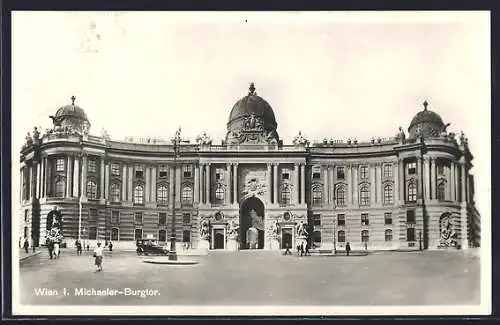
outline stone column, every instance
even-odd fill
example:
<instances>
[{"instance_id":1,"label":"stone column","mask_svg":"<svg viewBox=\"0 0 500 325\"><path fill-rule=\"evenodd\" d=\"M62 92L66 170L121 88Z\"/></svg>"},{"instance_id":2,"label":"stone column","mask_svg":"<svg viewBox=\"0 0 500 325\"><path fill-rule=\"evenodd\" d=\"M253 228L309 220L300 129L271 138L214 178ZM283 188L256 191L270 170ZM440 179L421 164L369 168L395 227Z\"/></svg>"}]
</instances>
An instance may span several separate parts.
<instances>
[{"instance_id":1,"label":"stone column","mask_svg":"<svg viewBox=\"0 0 500 325\"><path fill-rule=\"evenodd\" d=\"M104 197L105 199L109 199L110 195L109 196L109 191L110 173L110 165L108 161L105 166L105 172L104 191Z\"/></svg>"},{"instance_id":2,"label":"stone column","mask_svg":"<svg viewBox=\"0 0 500 325\"><path fill-rule=\"evenodd\" d=\"M100 164L100 199L104 199L104 193L105 173L105 161L103 157L101 157Z\"/></svg>"},{"instance_id":3,"label":"stone column","mask_svg":"<svg viewBox=\"0 0 500 325\"><path fill-rule=\"evenodd\" d=\"M323 166L324 188L324 194L323 201L325 205L329 203L329 183L328 170L329 166L328 165L324 165L326 166Z\"/></svg>"},{"instance_id":4,"label":"stone column","mask_svg":"<svg viewBox=\"0 0 500 325\"><path fill-rule=\"evenodd\" d=\"M461 211L460 215L461 231L461 249L468 249L468 227L467 206L466 183L468 178L467 175L466 163L464 158L462 157L460 161L461 169Z\"/></svg>"},{"instance_id":5,"label":"stone column","mask_svg":"<svg viewBox=\"0 0 500 325\"><path fill-rule=\"evenodd\" d=\"M369 164L370 172L370 180L371 184L370 195L370 200L372 205L375 205L376 201L376 194L377 182L376 178L377 174L376 168L377 168L376 164L371 164L370 166Z\"/></svg>"},{"instance_id":6,"label":"stone column","mask_svg":"<svg viewBox=\"0 0 500 325\"><path fill-rule=\"evenodd\" d=\"M82 197L86 197L86 190L87 180L88 156L85 154L83 154L82 159L82 163L81 182L81 195Z\"/></svg>"},{"instance_id":7,"label":"stone column","mask_svg":"<svg viewBox=\"0 0 500 325\"><path fill-rule=\"evenodd\" d=\"M278 196L278 163L274 163L273 166L273 202L274 204L278 204L279 203Z\"/></svg>"},{"instance_id":8,"label":"stone column","mask_svg":"<svg viewBox=\"0 0 500 325\"><path fill-rule=\"evenodd\" d=\"M392 165L393 171L394 187L393 192L394 202L397 206L399 203L399 186L400 188L399 179L399 159L397 162Z\"/></svg>"},{"instance_id":9,"label":"stone column","mask_svg":"<svg viewBox=\"0 0 500 325\"><path fill-rule=\"evenodd\" d=\"M205 179L205 196L206 204L211 204L210 191L210 164L206 164Z\"/></svg>"},{"instance_id":10,"label":"stone column","mask_svg":"<svg viewBox=\"0 0 500 325\"><path fill-rule=\"evenodd\" d=\"M175 185L176 204L181 202L181 173L182 165L178 164L175 169L176 169L176 173L175 177L176 177L175 183L176 187Z\"/></svg>"},{"instance_id":11,"label":"stone column","mask_svg":"<svg viewBox=\"0 0 500 325\"><path fill-rule=\"evenodd\" d=\"M30 199L32 200L35 198L36 194L36 163L34 163L33 160L29 169L30 171L30 194Z\"/></svg>"},{"instance_id":12,"label":"stone column","mask_svg":"<svg viewBox=\"0 0 500 325\"><path fill-rule=\"evenodd\" d=\"M425 182L424 190L426 202L427 201L431 199L430 192L430 182L429 178L430 168L430 162L429 157L424 157L424 184Z\"/></svg>"},{"instance_id":13,"label":"stone column","mask_svg":"<svg viewBox=\"0 0 500 325\"><path fill-rule=\"evenodd\" d=\"M422 179L423 175L422 168L422 159L419 157L417 157L417 199L421 199L423 198Z\"/></svg>"},{"instance_id":14,"label":"stone column","mask_svg":"<svg viewBox=\"0 0 500 325\"><path fill-rule=\"evenodd\" d=\"M169 199L169 204L173 204L174 188L174 187L175 167L173 165L169 165L169 189L168 194L169 196L168 201ZM177 187L179 187L179 184L177 184Z\"/></svg>"},{"instance_id":15,"label":"stone column","mask_svg":"<svg viewBox=\"0 0 500 325\"><path fill-rule=\"evenodd\" d=\"M73 178L73 197L78 197L79 195L79 174L80 170L79 165L80 158L77 156L75 156L74 159Z\"/></svg>"},{"instance_id":16,"label":"stone column","mask_svg":"<svg viewBox=\"0 0 500 325\"><path fill-rule=\"evenodd\" d=\"M399 159L398 161L399 175L399 198L400 204L403 204L405 201L405 187L406 189L405 180L404 161L403 159Z\"/></svg>"},{"instance_id":17,"label":"stone column","mask_svg":"<svg viewBox=\"0 0 500 325\"><path fill-rule=\"evenodd\" d=\"M358 196L358 179L359 165L353 165L352 169L353 183L353 189L352 187L353 193L353 205L357 206L359 205Z\"/></svg>"},{"instance_id":18,"label":"stone column","mask_svg":"<svg viewBox=\"0 0 500 325\"><path fill-rule=\"evenodd\" d=\"M352 177L352 167L351 165L347 165L346 167L347 175L347 184L348 182L347 189L347 204L345 205L352 205L353 201L352 196L352 190L353 186Z\"/></svg>"},{"instance_id":19,"label":"stone column","mask_svg":"<svg viewBox=\"0 0 500 325\"><path fill-rule=\"evenodd\" d=\"M233 166L233 201L236 205L238 203L238 199L237 195L238 191L238 165L236 162Z\"/></svg>"},{"instance_id":20,"label":"stone column","mask_svg":"<svg viewBox=\"0 0 500 325\"><path fill-rule=\"evenodd\" d=\"M48 173L48 168L49 170L48 163L48 157L46 156L44 156L42 161L43 163L43 182L42 187L43 197L47 197L47 185L49 180Z\"/></svg>"},{"instance_id":21,"label":"stone column","mask_svg":"<svg viewBox=\"0 0 500 325\"><path fill-rule=\"evenodd\" d=\"M299 190L298 186L299 182L299 164L297 163L295 163L294 168L294 204L298 204L299 200Z\"/></svg>"},{"instance_id":22,"label":"stone column","mask_svg":"<svg viewBox=\"0 0 500 325\"><path fill-rule=\"evenodd\" d=\"M306 179L305 164L301 164L301 200L301 204L305 204L306 202L305 196L306 192L305 181Z\"/></svg>"},{"instance_id":23,"label":"stone column","mask_svg":"<svg viewBox=\"0 0 500 325\"><path fill-rule=\"evenodd\" d=\"M467 173L464 160L460 162L461 166L461 193L460 200L462 203L466 203L467 201L466 191Z\"/></svg>"},{"instance_id":24,"label":"stone column","mask_svg":"<svg viewBox=\"0 0 500 325\"><path fill-rule=\"evenodd\" d=\"M41 163L37 163L36 166L37 178L36 179L36 198L40 198L41 196L41 191L42 173L42 168Z\"/></svg>"},{"instance_id":25,"label":"stone column","mask_svg":"<svg viewBox=\"0 0 500 325\"><path fill-rule=\"evenodd\" d=\"M134 195L133 186L133 181L134 175L133 176L134 169L133 171L133 166L128 166L128 201L132 201L133 202Z\"/></svg>"},{"instance_id":26,"label":"stone column","mask_svg":"<svg viewBox=\"0 0 500 325\"><path fill-rule=\"evenodd\" d=\"M151 168L151 202L156 202L157 184L157 167L155 164L155 166Z\"/></svg>"},{"instance_id":27,"label":"stone column","mask_svg":"<svg viewBox=\"0 0 500 325\"><path fill-rule=\"evenodd\" d=\"M231 165L230 163L226 163L226 167L224 183L226 186L224 193L224 205L227 205L231 203L231 177L230 179L231 171ZM270 191L270 186L269 189Z\"/></svg>"},{"instance_id":28,"label":"stone column","mask_svg":"<svg viewBox=\"0 0 500 325\"><path fill-rule=\"evenodd\" d=\"M198 164L195 164L194 181L194 203L200 203L200 180L200 169Z\"/></svg>"},{"instance_id":29,"label":"stone column","mask_svg":"<svg viewBox=\"0 0 500 325\"><path fill-rule=\"evenodd\" d=\"M376 200L380 205L383 201L383 195L382 178L383 168L381 163L380 163L376 165L376 172L377 170L376 179Z\"/></svg>"},{"instance_id":30,"label":"stone column","mask_svg":"<svg viewBox=\"0 0 500 325\"><path fill-rule=\"evenodd\" d=\"M70 197L71 195L71 175L72 177L71 168L71 158L68 154L66 161L66 192L65 197Z\"/></svg>"},{"instance_id":31,"label":"stone column","mask_svg":"<svg viewBox=\"0 0 500 325\"><path fill-rule=\"evenodd\" d=\"M431 176L430 193L431 191L430 198L431 200L436 199L436 162L434 157L431 157L430 160L430 165L431 170L430 172Z\"/></svg>"},{"instance_id":32,"label":"stone column","mask_svg":"<svg viewBox=\"0 0 500 325\"><path fill-rule=\"evenodd\" d=\"M452 161L450 163L450 179L449 181L451 185L451 196L450 200L454 202L456 201L456 174L455 163L456 162Z\"/></svg>"},{"instance_id":33,"label":"stone column","mask_svg":"<svg viewBox=\"0 0 500 325\"><path fill-rule=\"evenodd\" d=\"M445 173L447 182L446 183L446 191L445 200L449 200L451 201L452 194L451 189L451 170L450 172L451 166L451 161L448 167L448 165L445 166Z\"/></svg>"},{"instance_id":34,"label":"stone column","mask_svg":"<svg viewBox=\"0 0 500 325\"><path fill-rule=\"evenodd\" d=\"M271 189L272 187L272 174L271 176L272 171L272 167L271 163L267 163L266 185L267 189L266 194L268 203L271 203L272 193Z\"/></svg>"},{"instance_id":35,"label":"stone column","mask_svg":"<svg viewBox=\"0 0 500 325\"><path fill-rule=\"evenodd\" d=\"M122 168L122 185L121 183L122 195L121 200L124 201L128 200L127 199L127 168L125 163L123 163Z\"/></svg>"},{"instance_id":36,"label":"stone column","mask_svg":"<svg viewBox=\"0 0 500 325\"><path fill-rule=\"evenodd\" d=\"M146 165L145 168L145 186L144 184L145 190L145 202L150 202L151 184L151 180L150 182L151 176L151 172L150 167Z\"/></svg>"}]
</instances>

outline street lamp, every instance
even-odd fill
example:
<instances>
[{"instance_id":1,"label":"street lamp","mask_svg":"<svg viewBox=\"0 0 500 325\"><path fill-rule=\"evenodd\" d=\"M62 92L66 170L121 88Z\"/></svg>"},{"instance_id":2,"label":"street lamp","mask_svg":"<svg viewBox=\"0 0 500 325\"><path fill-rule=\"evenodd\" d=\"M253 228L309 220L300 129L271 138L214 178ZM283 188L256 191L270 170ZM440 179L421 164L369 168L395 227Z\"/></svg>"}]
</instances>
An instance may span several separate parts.
<instances>
[{"instance_id":1,"label":"street lamp","mask_svg":"<svg viewBox=\"0 0 500 325\"><path fill-rule=\"evenodd\" d=\"M174 175L173 180L173 191L172 214L172 223L171 232L170 245L169 260L177 260L176 243L176 231L175 227L176 219L175 211L176 195L176 178ZM181 130L180 128L176 131L175 136L172 140L174 148L174 159L173 164L174 168L173 169L175 173L177 169L177 163L178 147L181 140L180 134Z\"/></svg>"}]
</instances>

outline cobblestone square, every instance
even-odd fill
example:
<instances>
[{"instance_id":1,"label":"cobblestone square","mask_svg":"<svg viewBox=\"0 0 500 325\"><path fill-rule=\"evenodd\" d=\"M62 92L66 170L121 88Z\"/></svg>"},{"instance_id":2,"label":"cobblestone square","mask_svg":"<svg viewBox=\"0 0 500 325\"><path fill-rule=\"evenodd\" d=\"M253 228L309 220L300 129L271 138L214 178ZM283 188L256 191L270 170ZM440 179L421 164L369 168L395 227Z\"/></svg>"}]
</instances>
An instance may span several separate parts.
<instances>
[{"instance_id":1,"label":"cobblestone square","mask_svg":"<svg viewBox=\"0 0 500 325\"><path fill-rule=\"evenodd\" d=\"M457 251L392 252L373 253L366 256L284 256L277 252L261 251L248 251L235 253L221 252L211 252L206 256L188 257L200 261L196 266L170 266L143 263L143 259L132 252L116 251L105 255L103 272L96 272L89 252L79 257L73 250L63 250L60 259L49 260L45 251L20 263L20 273L21 303L31 305L264 305L298 305L307 306L322 305L347 306L370 305L474 305L480 303L480 265L478 256ZM98 295L98 290L104 290L107 295Z\"/></svg>"}]
</instances>

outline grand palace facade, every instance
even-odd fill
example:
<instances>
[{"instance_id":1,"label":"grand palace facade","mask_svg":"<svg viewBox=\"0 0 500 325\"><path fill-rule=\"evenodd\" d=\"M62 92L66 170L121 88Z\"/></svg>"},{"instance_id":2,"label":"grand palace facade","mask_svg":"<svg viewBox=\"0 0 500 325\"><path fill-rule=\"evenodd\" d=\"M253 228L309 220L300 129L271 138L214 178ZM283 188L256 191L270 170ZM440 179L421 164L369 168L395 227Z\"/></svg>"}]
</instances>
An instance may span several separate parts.
<instances>
[{"instance_id":1,"label":"grand palace facade","mask_svg":"<svg viewBox=\"0 0 500 325\"><path fill-rule=\"evenodd\" d=\"M465 136L450 133L439 115L428 109L427 102L412 120L406 134L401 127L394 137L360 142L354 140L311 143L299 133L291 144L284 144L278 134L274 112L270 105L256 93L252 83L248 95L235 102L230 114L226 138L217 145L205 134L197 138L195 143L181 142L175 151L172 142L155 139L114 141L104 132L99 136L89 135L90 123L84 110L73 103L59 108L52 118L54 127L42 133L36 129L28 136L20 154L21 222L19 238L31 237L37 246L45 243L47 214L56 205L62 213L64 239L71 244L78 238L92 242L112 240L116 247L134 247L136 239L151 239L167 245L173 232L179 244L197 250L206 240L209 249L280 249L297 244L297 224L307 224L308 240L321 250L344 249L348 241L352 249L368 250L466 248L480 245L480 221L474 200L474 178L469 172L473 158ZM255 246L249 244L250 228L257 229Z\"/></svg>"}]
</instances>

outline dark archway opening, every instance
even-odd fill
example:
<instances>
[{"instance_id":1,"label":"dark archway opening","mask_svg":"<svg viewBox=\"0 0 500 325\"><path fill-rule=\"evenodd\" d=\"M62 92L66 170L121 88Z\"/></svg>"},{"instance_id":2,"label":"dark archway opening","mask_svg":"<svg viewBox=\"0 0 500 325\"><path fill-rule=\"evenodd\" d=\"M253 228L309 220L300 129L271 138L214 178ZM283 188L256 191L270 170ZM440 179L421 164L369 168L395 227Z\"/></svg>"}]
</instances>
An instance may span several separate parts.
<instances>
[{"instance_id":1,"label":"dark archway opening","mask_svg":"<svg viewBox=\"0 0 500 325\"><path fill-rule=\"evenodd\" d=\"M262 201L255 197L247 198L241 205L240 210L240 239L241 237L240 249L264 249L264 211L265 209Z\"/></svg>"}]
</instances>

